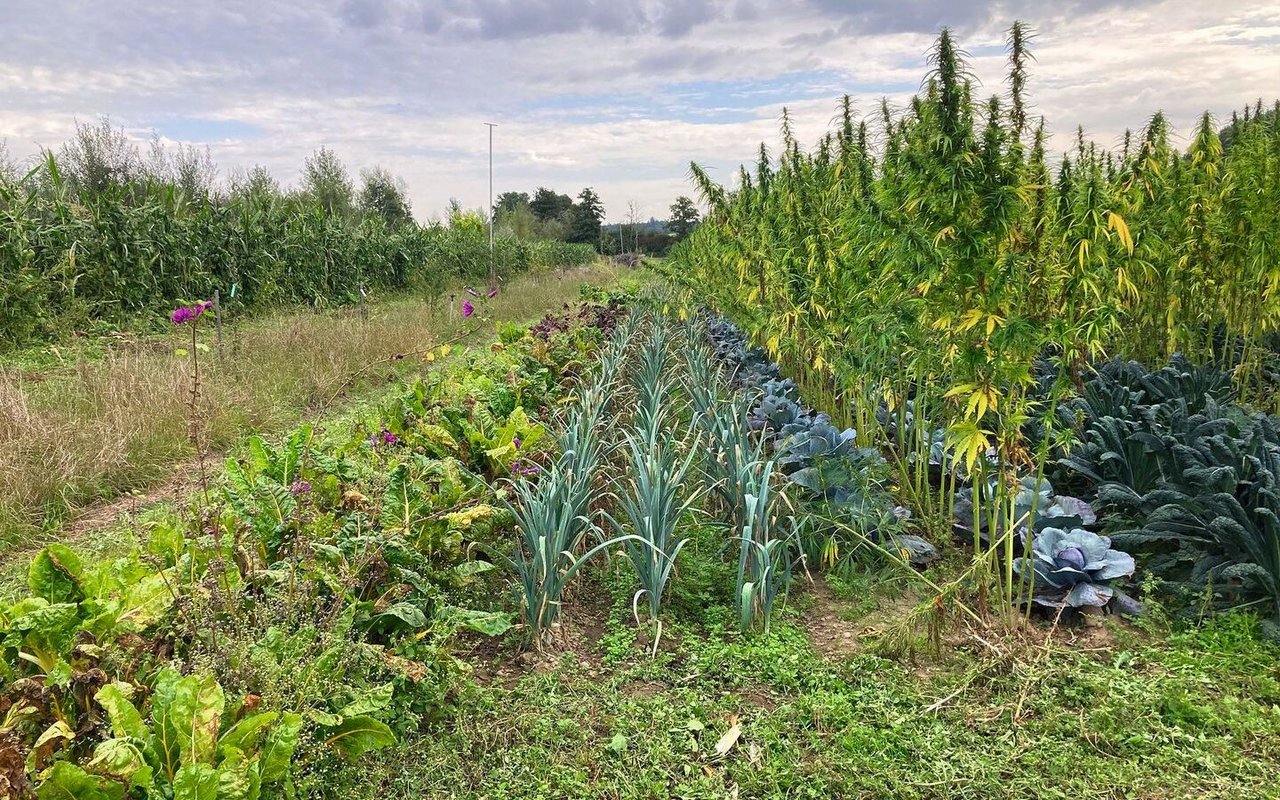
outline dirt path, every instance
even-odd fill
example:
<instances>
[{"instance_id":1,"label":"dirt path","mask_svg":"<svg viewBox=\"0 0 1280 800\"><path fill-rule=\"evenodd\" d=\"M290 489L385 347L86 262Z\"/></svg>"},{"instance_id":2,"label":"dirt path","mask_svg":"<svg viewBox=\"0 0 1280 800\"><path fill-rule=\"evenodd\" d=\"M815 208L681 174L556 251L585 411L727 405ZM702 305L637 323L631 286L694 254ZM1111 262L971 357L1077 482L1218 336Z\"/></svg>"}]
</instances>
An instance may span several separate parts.
<instances>
[{"instance_id":1,"label":"dirt path","mask_svg":"<svg viewBox=\"0 0 1280 800\"><path fill-rule=\"evenodd\" d=\"M193 461L174 465L169 476L161 481L110 501L104 501L86 507L58 532L61 541L73 541L91 533L111 527L122 517L135 516L142 511L166 503L179 503L197 491L200 485L197 462ZM219 456L211 456L207 462L220 464L223 459Z\"/></svg>"},{"instance_id":2,"label":"dirt path","mask_svg":"<svg viewBox=\"0 0 1280 800\"><path fill-rule=\"evenodd\" d=\"M37 550L54 541L73 545L95 534L111 529L130 517L135 517L146 510L170 503L179 505L199 491L198 462L193 460L171 466L168 477L118 497L94 503L81 509L65 524L29 543L0 550L0 569L24 562ZM208 464L221 464L222 456L209 456Z\"/></svg>"}]
</instances>

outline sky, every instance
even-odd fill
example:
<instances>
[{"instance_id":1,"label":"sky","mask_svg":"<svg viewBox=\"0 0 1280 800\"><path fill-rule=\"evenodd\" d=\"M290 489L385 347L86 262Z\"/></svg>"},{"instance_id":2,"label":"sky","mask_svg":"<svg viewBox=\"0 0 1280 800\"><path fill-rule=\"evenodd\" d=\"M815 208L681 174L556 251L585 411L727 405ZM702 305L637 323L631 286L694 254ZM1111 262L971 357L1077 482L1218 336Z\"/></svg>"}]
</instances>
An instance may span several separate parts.
<instances>
[{"instance_id":1,"label":"sky","mask_svg":"<svg viewBox=\"0 0 1280 800\"><path fill-rule=\"evenodd\" d=\"M454 197L467 207L485 207L488 188L488 122L494 122L494 193L548 186L570 195L592 185L603 198L609 219L665 217L675 196L694 193L688 177L691 160L728 184L742 161L753 161L760 142L775 144L784 105L802 142L813 143L830 127L841 95L852 94L857 111L875 116L882 97L901 108L920 87L929 48L945 24L969 54L981 96L1006 92L1004 41L1009 24L1021 18L1036 31L1030 89L1034 112L1046 117L1055 150L1066 150L1079 124L1090 138L1110 147L1161 109L1184 138L1205 109L1224 119L1247 101L1280 95L1280 4L1272 0L1001 0L433 0L0 0L0 140L20 160L67 140L77 124L106 116L143 144L152 138L206 146L224 174L263 164L286 186L296 181L305 157L322 145L334 149L352 172L380 165L406 180L415 213L422 221L442 213Z\"/></svg>"}]
</instances>

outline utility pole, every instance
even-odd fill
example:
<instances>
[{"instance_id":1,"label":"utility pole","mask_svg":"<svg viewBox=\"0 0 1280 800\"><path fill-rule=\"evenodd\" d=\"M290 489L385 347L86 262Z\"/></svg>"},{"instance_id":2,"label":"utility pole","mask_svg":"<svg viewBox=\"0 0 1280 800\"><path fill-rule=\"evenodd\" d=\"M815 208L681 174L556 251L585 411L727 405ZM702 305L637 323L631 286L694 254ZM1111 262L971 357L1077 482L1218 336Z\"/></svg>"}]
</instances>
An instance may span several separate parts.
<instances>
[{"instance_id":1,"label":"utility pole","mask_svg":"<svg viewBox=\"0 0 1280 800\"><path fill-rule=\"evenodd\" d=\"M495 251L495 242L494 227L496 211L494 204L493 187L493 131L497 124L487 122L489 137L489 193L488 197L489 207L489 235L490 269L489 288L493 291L497 286Z\"/></svg>"}]
</instances>

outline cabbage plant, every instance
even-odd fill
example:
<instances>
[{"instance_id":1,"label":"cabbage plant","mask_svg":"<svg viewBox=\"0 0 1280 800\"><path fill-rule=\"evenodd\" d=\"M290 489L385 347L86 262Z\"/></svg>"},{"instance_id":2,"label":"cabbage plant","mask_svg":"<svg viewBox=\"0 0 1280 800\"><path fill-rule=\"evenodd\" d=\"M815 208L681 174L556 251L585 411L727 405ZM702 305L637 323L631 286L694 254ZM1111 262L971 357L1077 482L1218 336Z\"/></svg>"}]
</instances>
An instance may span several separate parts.
<instances>
[{"instance_id":1,"label":"cabbage plant","mask_svg":"<svg viewBox=\"0 0 1280 800\"><path fill-rule=\"evenodd\" d=\"M1135 569L1134 559L1129 554L1112 549L1110 539L1080 528L1070 530L1048 527L1032 538L1031 556L1024 556L1014 561L1014 568L1021 577L1032 582L1031 601L1039 605L1055 608L1105 607L1115 599L1128 602L1128 597L1111 585L1114 580L1131 576Z\"/></svg>"}]
</instances>

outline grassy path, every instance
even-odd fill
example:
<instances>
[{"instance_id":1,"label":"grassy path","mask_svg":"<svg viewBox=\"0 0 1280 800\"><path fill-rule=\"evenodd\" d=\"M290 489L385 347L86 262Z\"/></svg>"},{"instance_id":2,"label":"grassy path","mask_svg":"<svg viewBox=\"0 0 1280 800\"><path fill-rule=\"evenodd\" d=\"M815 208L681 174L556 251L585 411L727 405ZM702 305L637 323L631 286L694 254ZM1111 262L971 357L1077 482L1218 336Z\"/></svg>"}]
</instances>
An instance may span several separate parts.
<instances>
[{"instance_id":1,"label":"grassy path","mask_svg":"<svg viewBox=\"0 0 1280 800\"><path fill-rule=\"evenodd\" d=\"M122 512L135 511L155 500L179 498L195 481L195 453L188 437L189 365L174 352L186 344L184 329L165 336L88 342L75 354L57 346L10 356L0 364L0 561L7 551L25 552L47 541L109 525ZM476 299L477 315L465 321L458 310L465 294L459 290L434 302L408 296L371 305L364 316L356 308L324 313L292 312L228 325L220 364L212 329L202 330L200 420L211 461L251 434L281 432L304 420L335 415L427 366L420 357L407 357L473 329L477 340L485 339L498 323L532 319L578 296L583 286L615 284L617 269L602 263L570 272L523 276L510 283L495 299Z\"/></svg>"}]
</instances>

